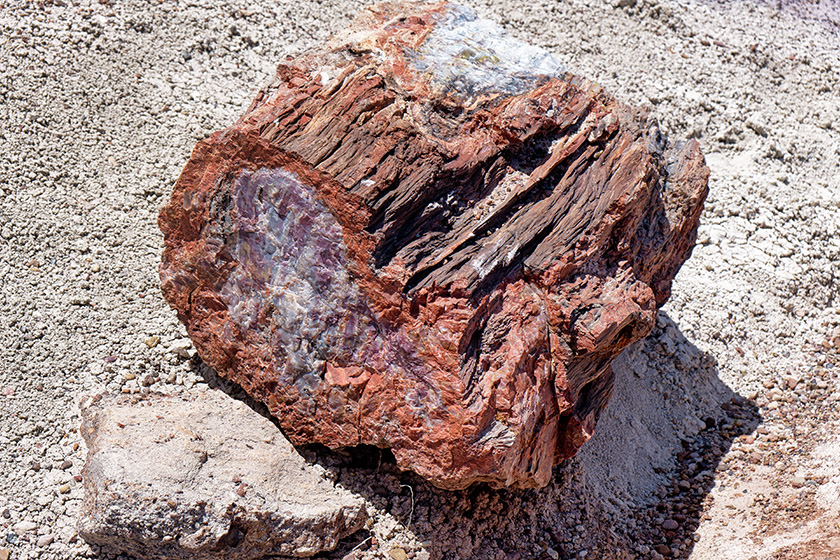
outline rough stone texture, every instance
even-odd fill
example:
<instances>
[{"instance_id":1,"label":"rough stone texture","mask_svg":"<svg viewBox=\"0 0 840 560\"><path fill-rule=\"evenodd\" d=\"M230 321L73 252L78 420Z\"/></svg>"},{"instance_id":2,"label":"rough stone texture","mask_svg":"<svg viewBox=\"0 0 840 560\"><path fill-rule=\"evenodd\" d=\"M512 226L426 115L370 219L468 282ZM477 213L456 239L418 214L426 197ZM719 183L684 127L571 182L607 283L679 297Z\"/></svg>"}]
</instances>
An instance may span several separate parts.
<instances>
[{"instance_id":1,"label":"rough stone texture","mask_svg":"<svg viewBox=\"0 0 840 560\"><path fill-rule=\"evenodd\" d=\"M617 102L593 82L565 73L552 55L506 36L498 27L450 4L381 4L326 47L280 63L276 77L235 125L199 143L159 218L166 245L161 270L164 295L182 319L203 360L269 406L294 444L318 442L334 448L366 444L392 448L399 464L448 489L480 482L528 487L546 485L554 465L573 455L590 436L613 387L610 361L629 344L649 333L678 268L691 253L709 176L697 143L668 144L649 115Z\"/></svg>"},{"instance_id":2,"label":"rough stone texture","mask_svg":"<svg viewBox=\"0 0 840 560\"><path fill-rule=\"evenodd\" d=\"M83 402L82 434L89 450L84 471L85 497L78 530L87 542L145 559L249 559L271 554L305 557L336 546L340 539L361 528L367 518L362 500L334 486L304 460L269 420L218 390L181 397L153 394L143 397L97 395Z\"/></svg>"}]
</instances>

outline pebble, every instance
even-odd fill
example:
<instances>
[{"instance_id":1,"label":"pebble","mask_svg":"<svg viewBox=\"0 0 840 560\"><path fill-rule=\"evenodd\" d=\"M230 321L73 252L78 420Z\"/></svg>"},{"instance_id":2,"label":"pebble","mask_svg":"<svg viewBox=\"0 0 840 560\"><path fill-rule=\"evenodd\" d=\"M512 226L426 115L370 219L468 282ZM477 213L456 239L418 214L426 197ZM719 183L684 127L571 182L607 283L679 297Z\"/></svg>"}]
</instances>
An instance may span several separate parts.
<instances>
[{"instance_id":1,"label":"pebble","mask_svg":"<svg viewBox=\"0 0 840 560\"><path fill-rule=\"evenodd\" d=\"M10 552L10 550L6 548L0 548L0 560L9 560Z\"/></svg>"},{"instance_id":2,"label":"pebble","mask_svg":"<svg viewBox=\"0 0 840 560\"><path fill-rule=\"evenodd\" d=\"M192 353L192 342L188 339L181 339L173 342L170 346L169 351L172 353L177 355L182 358L187 359L191 357Z\"/></svg>"},{"instance_id":3,"label":"pebble","mask_svg":"<svg viewBox=\"0 0 840 560\"><path fill-rule=\"evenodd\" d=\"M66 470L72 467L72 463L73 464L71 460L65 460L60 464L59 468L62 470Z\"/></svg>"},{"instance_id":4,"label":"pebble","mask_svg":"<svg viewBox=\"0 0 840 560\"><path fill-rule=\"evenodd\" d=\"M53 535L49 534L38 537L37 544L38 547L46 547L50 545L54 540Z\"/></svg>"},{"instance_id":5,"label":"pebble","mask_svg":"<svg viewBox=\"0 0 840 560\"><path fill-rule=\"evenodd\" d=\"M793 377L788 377L787 379L786 377L786 382L789 389L791 390L795 389L797 385L801 382L801 378Z\"/></svg>"},{"instance_id":6,"label":"pebble","mask_svg":"<svg viewBox=\"0 0 840 560\"><path fill-rule=\"evenodd\" d=\"M124 379L130 381L130 380L134 380L136 378L136 374L135 374L131 372L128 372L124 374Z\"/></svg>"},{"instance_id":7,"label":"pebble","mask_svg":"<svg viewBox=\"0 0 840 560\"><path fill-rule=\"evenodd\" d=\"M804 476L800 475L796 475L792 480L792 486L795 488L799 488L803 486L806 482L806 480Z\"/></svg>"},{"instance_id":8,"label":"pebble","mask_svg":"<svg viewBox=\"0 0 840 560\"><path fill-rule=\"evenodd\" d=\"M152 375L148 374L142 378L140 382L141 386L145 387L149 387L155 383L155 379Z\"/></svg>"},{"instance_id":9,"label":"pebble","mask_svg":"<svg viewBox=\"0 0 840 560\"><path fill-rule=\"evenodd\" d=\"M160 337L158 336L151 336L147 338L146 338L144 342L148 348L152 348L156 346L157 346L160 341Z\"/></svg>"},{"instance_id":10,"label":"pebble","mask_svg":"<svg viewBox=\"0 0 840 560\"><path fill-rule=\"evenodd\" d=\"M1 390L0 391L0 395L5 396L13 396L15 391L14 387L5 387Z\"/></svg>"},{"instance_id":11,"label":"pebble","mask_svg":"<svg viewBox=\"0 0 840 560\"><path fill-rule=\"evenodd\" d=\"M389 555L393 560L407 560L408 556L405 550L401 548L394 548L390 550Z\"/></svg>"},{"instance_id":12,"label":"pebble","mask_svg":"<svg viewBox=\"0 0 840 560\"><path fill-rule=\"evenodd\" d=\"M70 485L68 484L62 484L58 489L59 493L64 494L66 494L70 492Z\"/></svg>"},{"instance_id":13,"label":"pebble","mask_svg":"<svg viewBox=\"0 0 840 560\"><path fill-rule=\"evenodd\" d=\"M96 273L100 271L101 270L101 266L97 263L93 263L90 268L92 272Z\"/></svg>"},{"instance_id":14,"label":"pebble","mask_svg":"<svg viewBox=\"0 0 840 560\"><path fill-rule=\"evenodd\" d=\"M28 532L34 531L38 527L35 523L31 521L24 520L19 522L13 526L13 530L16 534L21 535Z\"/></svg>"},{"instance_id":15,"label":"pebble","mask_svg":"<svg viewBox=\"0 0 840 560\"><path fill-rule=\"evenodd\" d=\"M671 519L666 519L662 524L662 528L666 530L670 530L672 531L678 529L679 527L678 523L675 520Z\"/></svg>"}]
</instances>

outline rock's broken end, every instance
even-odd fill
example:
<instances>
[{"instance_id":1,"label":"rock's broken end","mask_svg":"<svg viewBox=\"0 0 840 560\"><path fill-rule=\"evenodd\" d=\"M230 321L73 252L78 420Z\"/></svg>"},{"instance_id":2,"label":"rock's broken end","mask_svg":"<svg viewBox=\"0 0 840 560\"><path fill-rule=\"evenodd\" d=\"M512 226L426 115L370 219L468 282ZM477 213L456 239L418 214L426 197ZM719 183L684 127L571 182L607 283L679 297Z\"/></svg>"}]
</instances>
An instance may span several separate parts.
<instances>
[{"instance_id":1,"label":"rock's broken end","mask_svg":"<svg viewBox=\"0 0 840 560\"><path fill-rule=\"evenodd\" d=\"M611 360L629 344L649 334L677 271L690 254L707 189L708 172L696 141L670 145L647 113L619 103L593 82L566 73L551 54L508 37L499 27L454 4L387 4L372 10L332 43L279 64L277 75L235 125L198 143L159 219L166 243L160 271L164 296L177 311L203 360L267 405L294 444L319 443L335 448L365 444L392 448L398 462L443 488L457 489L481 481L497 486L539 487L548 483L554 464L573 455L590 436L612 389Z\"/></svg>"}]
</instances>

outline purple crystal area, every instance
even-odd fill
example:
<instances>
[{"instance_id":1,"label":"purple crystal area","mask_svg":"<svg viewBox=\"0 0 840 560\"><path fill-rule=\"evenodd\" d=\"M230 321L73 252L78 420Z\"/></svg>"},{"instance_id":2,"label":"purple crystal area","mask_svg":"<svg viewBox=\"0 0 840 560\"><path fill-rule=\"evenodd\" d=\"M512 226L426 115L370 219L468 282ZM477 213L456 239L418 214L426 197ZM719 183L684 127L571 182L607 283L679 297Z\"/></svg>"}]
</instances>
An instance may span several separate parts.
<instances>
[{"instance_id":1,"label":"purple crystal area","mask_svg":"<svg viewBox=\"0 0 840 560\"><path fill-rule=\"evenodd\" d=\"M328 363L340 367L362 365L371 371L422 379L427 368L414 354L414 344L397 331L382 324L366 304L348 269L347 252L339 223L317 196L316 191L292 173L281 169L261 169L256 171L243 170L236 176L231 189L230 225L220 241L234 266L219 294L229 309L230 318L253 345L270 345L273 353L273 367L279 383L295 386L302 397L312 397L322 383ZM430 395L424 379L421 384L405 394L406 399L421 410ZM336 409L344 404L339 398L335 403Z\"/></svg>"}]
</instances>

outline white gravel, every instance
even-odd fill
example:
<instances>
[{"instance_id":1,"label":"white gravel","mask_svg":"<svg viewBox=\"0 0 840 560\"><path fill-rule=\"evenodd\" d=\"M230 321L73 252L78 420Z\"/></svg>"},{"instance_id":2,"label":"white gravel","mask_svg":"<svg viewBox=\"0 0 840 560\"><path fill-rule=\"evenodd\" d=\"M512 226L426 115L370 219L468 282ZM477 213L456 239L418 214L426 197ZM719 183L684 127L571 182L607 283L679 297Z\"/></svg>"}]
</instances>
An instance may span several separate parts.
<instances>
[{"instance_id":1,"label":"white gravel","mask_svg":"<svg viewBox=\"0 0 840 560\"><path fill-rule=\"evenodd\" d=\"M804 542L820 553L839 554L840 422L836 352L820 346L840 324L840 5L832 0L715 1L687 0L484 0L470 4L520 38L553 51L569 70L596 80L624 101L650 107L672 138L698 137L712 171L711 190L694 255L681 271L659 327L648 341L635 346L618 362L619 385L594 441L541 492L496 492L481 488L459 493L438 492L387 464L350 469L339 455L315 452L338 480L367 499L375 524L334 556L339 557L368 535L359 557L382 558L399 546L412 558L601 558L609 550L624 549L627 558L657 558L664 520L656 502L680 480L680 454L704 436L705 418L721 419L719 406L737 393L754 401L768 434L755 434L756 421L731 426L743 435L723 441L725 473L709 474L716 484L692 518L699 526L664 554L698 560L777 556ZM183 329L159 294L157 270L162 241L155 218L197 139L236 120L283 56L320 41L349 22L363 2L254 0L0 1L0 474L0 558L7 549L12 559L96 557L97 553L74 535L84 451L78 430L80 395L94 391L181 391L214 378L196 361ZM761 490L764 498L742 503L740 494ZM810 558L802 552L778 558ZM780 510L793 507L796 519Z\"/></svg>"}]
</instances>

